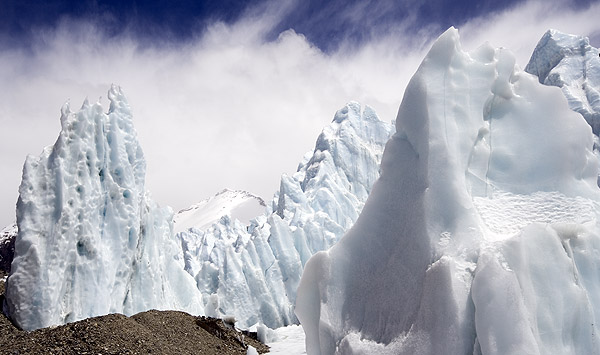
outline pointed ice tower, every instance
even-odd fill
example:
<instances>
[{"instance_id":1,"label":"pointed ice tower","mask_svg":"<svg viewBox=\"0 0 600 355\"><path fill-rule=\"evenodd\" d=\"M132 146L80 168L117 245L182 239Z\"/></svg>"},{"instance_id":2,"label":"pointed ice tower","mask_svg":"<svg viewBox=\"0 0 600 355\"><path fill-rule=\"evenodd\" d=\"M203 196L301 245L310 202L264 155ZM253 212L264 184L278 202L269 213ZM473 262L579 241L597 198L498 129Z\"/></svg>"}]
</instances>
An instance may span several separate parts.
<instances>
[{"instance_id":1,"label":"pointed ice tower","mask_svg":"<svg viewBox=\"0 0 600 355\"><path fill-rule=\"evenodd\" d=\"M596 182L598 164L592 153L593 134L581 115L571 111L559 89L539 84L535 77L519 69L511 52L485 45L468 54L461 49L457 30L450 28L434 44L407 87L396 121L396 134L387 142L381 165L381 174L355 224L332 249L315 254L307 263L298 290L296 313L306 333L307 353L312 354L599 354L600 302L600 228L598 224L600 195Z\"/></svg>"},{"instance_id":2,"label":"pointed ice tower","mask_svg":"<svg viewBox=\"0 0 600 355\"><path fill-rule=\"evenodd\" d=\"M388 123L381 121L372 108L351 102L337 112L332 123L324 128L318 139L314 150L306 154L295 174L282 176L280 190L265 212L246 225L228 215L223 217L209 228L191 228L178 234L184 250L187 271L195 277L206 307L206 314L216 316L235 315L240 327L247 327L259 322L274 328L298 322L293 313L297 287L305 264L312 254L333 246L357 218L371 189L379 174L379 166L384 146L393 132L393 127Z\"/></svg>"},{"instance_id":3,"label":"pointed ice tower","mask_svg":"<svg viewBox=\"0 0 600 355\"><path fill-rule=\"evenodd\" d=\"M99 103L91 105L86 101L77 113L72 112L68 104L63 105L61 117L61 132L54 146L45 148L40 157L28 156L24 165L17 210L18 235L16 239L12 270L7 283L6 305L10 316L21 328L29 330L115 312L131 314L153 308L186 310L193 313L201 312L200 300L194 281L183 269L181 252L172 236L171 209L160 209L147 195L144 186L146 164L134 130L130 108L120 88L113 85L108 94L110 108L107 115Z\"/></svg>"}]
</instances>

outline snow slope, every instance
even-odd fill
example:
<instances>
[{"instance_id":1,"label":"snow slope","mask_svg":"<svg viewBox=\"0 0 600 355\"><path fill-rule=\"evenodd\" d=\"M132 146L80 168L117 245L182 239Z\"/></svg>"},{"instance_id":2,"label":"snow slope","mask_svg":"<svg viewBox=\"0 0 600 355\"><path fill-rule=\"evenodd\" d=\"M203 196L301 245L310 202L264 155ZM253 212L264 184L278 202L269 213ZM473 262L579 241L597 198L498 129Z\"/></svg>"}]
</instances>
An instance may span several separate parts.
<instances>
[{"instance_id":1,"label":"snow slope","mask_svg":"<svg viewBox=\"0 0 600 355\"><path fill-rule=\"evenodd\" d=\"M175 233L181 232L191 228L201 229L205 229L217 222L224 216L238 220L244 224L249 224L250 220L255 217L264 212L266 205L263 199L248 192L242 191L234 191L226 189L213 196L175 214L173 220Z\"/></svg>"},{"instance_id":2,"label":"snow slope","mask_svg":"<svg viewBox=\"0 0 600 355\"><path fill-rule=\"evenodd\" d=\"M406 89L396 122L397 132L386 145L379 177L355 226L330 250L317 253L307 262L298 291L296 313L304 328L308 354L600 354L597 337L600 328L596 315L600 313L600 229L598 225L600 194L596 182L599 161L593 156L593 132L581 115L573 112L559 89L541 85L535 77L519 69L511 52L484 45L469 54L461 50L458 32L451 27L434 44Z\"/></svg>"},{"instance_id":3,"label":"snow slope","mask_svg":"<svg viewBox=\"0 0 600 355\"><path fill-rule=\"evenodd\" d=\"M357 103L351 102L336 113L333 122L323 130L317 141L314 151L306 154L294 176L282 176L279 192L263 214L259 215L248 225L227 214L208 228L191 228L178 234L185 256L185 269L196 279L197 285L203 296L206 314L212 316L234 315L242 328L249 327L256 323L263 323L272 329L297 322L293 310L297 287L306 261L315 252L326 249L333 245L355 221L379 173L379 166L384 146L394 130L391 125L380 120L370 107L362 107Z\"/></svg>"},{"instance_id":4,"label":"snow slope","mask_svg":"<svg viewBox=\"0 0 600 355\"><path fill-rule=\"evenodd\" d=\"M54 146L45 148L40 157L28 156L24 165L17 210L18 233L11 273L7 281L6 304L9 315L23 329L29 330L115 312L131 314L150 309L181 309L193 313L201 313L200 299L194 281L183 269L181 250L172 236L172 210L158 207L150 198L144 189L145 161L134 130L130 108L120 88L113 86L107 94L111 104L108 113L104 113L101 104L90 104L86 101L78 112L72 112L68 104L63 105L61 117L61 131Z\"/></svg>"},{"instance_id":5,"label":"snow slope","mask_svg":"<svg viewBox=\"0 0 600 355\"><path fill-rule=\"evenodd\" d=\"M555 30L548 30L539 41L525 70L530 73L538 76L540 83L560 87L567 99L571 108L575 111L581 113L592 127L593 131L596 135L600 135L600 64L599 49L590 46L588 38L574 35L565 34Z\"/></svg>"}]
</instances>

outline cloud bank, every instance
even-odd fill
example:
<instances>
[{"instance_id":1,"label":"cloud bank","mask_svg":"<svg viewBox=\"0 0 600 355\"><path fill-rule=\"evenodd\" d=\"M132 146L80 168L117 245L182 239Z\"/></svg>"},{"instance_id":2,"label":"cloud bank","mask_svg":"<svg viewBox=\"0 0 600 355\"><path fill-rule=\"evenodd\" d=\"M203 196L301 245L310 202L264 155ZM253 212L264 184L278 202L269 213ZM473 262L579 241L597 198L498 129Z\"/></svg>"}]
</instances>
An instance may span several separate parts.
<instances>
[{"instance_id":1,"label":"cloud bank","mask_svg":"<svg viewBox=\"0 0 600 355\"><path fill-rule=\"evenodd\" d=\"M386 30L364 36L357 42L348 36L333 50L323 51L292 28L278 29L299 3L289 2L266 2L249 9L234 23L212 22L190 40L149 42L127 31L115 35L104 31L98 22L63 18L56 27L34 30L33 41L26 46L0 51L0 162L3 178L0 187L0 227L14 221L14 207L18 194L22 164L27 154L39 154L44 146L53 144L59 132L59 108L68 99L75 108L87 97L93 101L99 98L107 106L106 93L111 83L121 85L129 98L139 139L146 156L148 168L146 187L158 202L178 210L226 188L249 190L268 199L278 187L280 173L293 173L304 153L312 148L321 128L331 121L336 110L352 99L373 106L383 120L394 119L406 85L435 38L440 34L436 26L423 26L411 31L414 18L385 24ZM549 28L592 37L592 45L600 46L599 3L574 9L564 5L531 0L506 10L475 17L459 26L465 49L473 49L485 42L512 49L517 56L517 62L524 67L539 38ZM343 13L353 21L368 20L374 13L354 6Z\"/></svg>"}]
</instances>

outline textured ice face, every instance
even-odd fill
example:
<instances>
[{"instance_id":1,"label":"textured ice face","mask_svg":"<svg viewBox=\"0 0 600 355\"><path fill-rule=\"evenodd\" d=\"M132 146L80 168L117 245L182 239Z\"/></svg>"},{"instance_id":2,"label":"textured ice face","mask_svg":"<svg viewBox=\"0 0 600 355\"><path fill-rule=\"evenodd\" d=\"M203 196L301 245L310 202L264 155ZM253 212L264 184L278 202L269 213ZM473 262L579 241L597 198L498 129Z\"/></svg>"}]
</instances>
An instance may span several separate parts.
<instances>
[{"instance_id":1,"label":"textured ice face","mask_svg":"<svg viewBox=\"0 0 600 355\"><path fill-rule=\"evenodd\" d=\"M582 114L592 127L595 134L600 134L600 64L599 49L590 46L588 38L574 35L565 34L555 30L548 30L537 45L530 60L525 69L529 73L538 76L540 83L560 87L568 101L571 109Z\"/></svg>"},{"instance_id":2,"label":"textured ice face","mask_svg":"<svg viewBox=\"0 0 600 355\"><path fill-rule=\"evenodd\" d=\"M307 153L294 176L282 176L280 190L265 212L246 225L227 214L209 228L191 228L178 234L184 252L186 270L196 278L197 285L203 296L206 314L216 316L235 315L239 326L247 327L259 322L273 328L297 322L293 310L297 288L305 263L315 252L326 249L336 243L357 218L371 189L379 174L379 166L384 146L394 130L391 125L381 121L370 107L362 107L357 103L351 102L336 113L333 122L325 128L317 140L315 151Z\"/></svg>"},{"instance_id":3,"label":"textured ice face","mask_svg":"<svg viewBox=\"0 0 600 355\"><path fill-rule=\"evenodd\" d=\"M144 187L145 161L134 130L130 109L120 88L113 86L109 92L110 108L107 115L100 104L91 105L86 101L78 112L72 112L67 103L62 109L60 134L54 146L46 148L38 158L29 156L25 162L17 209L18 234L15 245L15 255L7 285L6 303L10 316L21 327L28 330L114 312L131 314L152 308L167 309L183 309L197 313L201 310L193 280L183 270L183 262L177 245L172 237L172 212L168 209L161 209L147 196Z\"/></svg>"},{"instance_id":4,"label":"textured ice face","mask_svg":"<svg viewBox=\"0 0 600 355\"><path fill-rule=\"evenodd\" d=\"M485 45L470 53L462 52L457 31L451 28L436 41L406 89L396 122L398 131L387 144L381 166L382 171L355 225L334 247L313 256L306 265L298 291L296 313L306 332L308 354L355 353L424 354L594 354L599 351L594 342L599 329L594 315L599 313L597 269L600 264L600 229L597 225L600 197L596 181L599 166L592 151L593 136L590 128L579 114L572 112L559 89L539 84L536 78L518 68L511 52Z\"/></svg>"}]
</instances>

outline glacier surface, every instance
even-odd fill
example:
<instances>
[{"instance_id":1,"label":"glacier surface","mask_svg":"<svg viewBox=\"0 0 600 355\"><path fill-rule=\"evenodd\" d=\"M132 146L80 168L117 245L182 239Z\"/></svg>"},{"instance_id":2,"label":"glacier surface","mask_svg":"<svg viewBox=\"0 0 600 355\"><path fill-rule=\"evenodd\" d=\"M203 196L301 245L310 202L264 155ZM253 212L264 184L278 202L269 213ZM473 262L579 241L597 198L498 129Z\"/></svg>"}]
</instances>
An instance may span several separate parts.
<instances>
[{"instance_id":1,"label":"glacier surface","mask_svg":"<svg viewBox=\"0 0 600 355\"><path fill-rule=\"evenodd\" d=\"M15 256L7 283L6 306L9 316L23 329L29 330L115 312L131 314L150 309L184 309L191 313L201 313L203 308L194 280L184 270L184 263L180 248L173 237L171 208L159 208L144 190L145 161L134 130L130 108L120 88L113 85L108 94L110 105L108 113L104 113L101 104L90 104L86 101L78 112L72 112L66 103L61 110L61 131L54 146L45 148L39 157L28 156L24 165L17 207L18 234L15 243Z\"/></svg>"},{"instance_id":2,"label":"glacier surface","mask_svg":"<svg viewBox=\"0 0 600 355\"><path fill-rule=\"evenodd\" d=\"M581 115L570 110L566 99L558 88L539 84L538 78L519 69L511 52L486 44L469 53L461 49L458 32L451 27L434 44L407 87L396 119L396 132L385 147L380 175L355 225L329 250L316 253L306 264L297 294L296 313L306 333L307 353L312 354L600 354L597 336L600 326L595 314L600 314L600 230L598 223L600 192L597 185L598 161L593 153L594 135Z\"/></svg>"},{"instance_id":3,"label":"glacier surface","mask_svg":"<svg viewBox=\"0 0 600 355\"><path fill-rule=\"evenodd\" d=\"M379 119L373 109L351 102L336 113L333 122L323 130L317 140L314 151L307 153L294 175L282 175L279 191L263 213L246 224L226 213L210 227L191 227L177 234L184 252L185 268L196 280L198 289L202 292L206 315L218 317L234 315L240 327L245 328L261 322L272 329L298 322L293 311L297 287L305 264L312 254L333 246L357 218L379 174L379 168L384 146L393 132L393 126ZM216 215L213 208L203 211L211 203L207 202L195 209L197 216ZM213 199L224 200L221 195Z\"/></svg>"}]
</instances>

